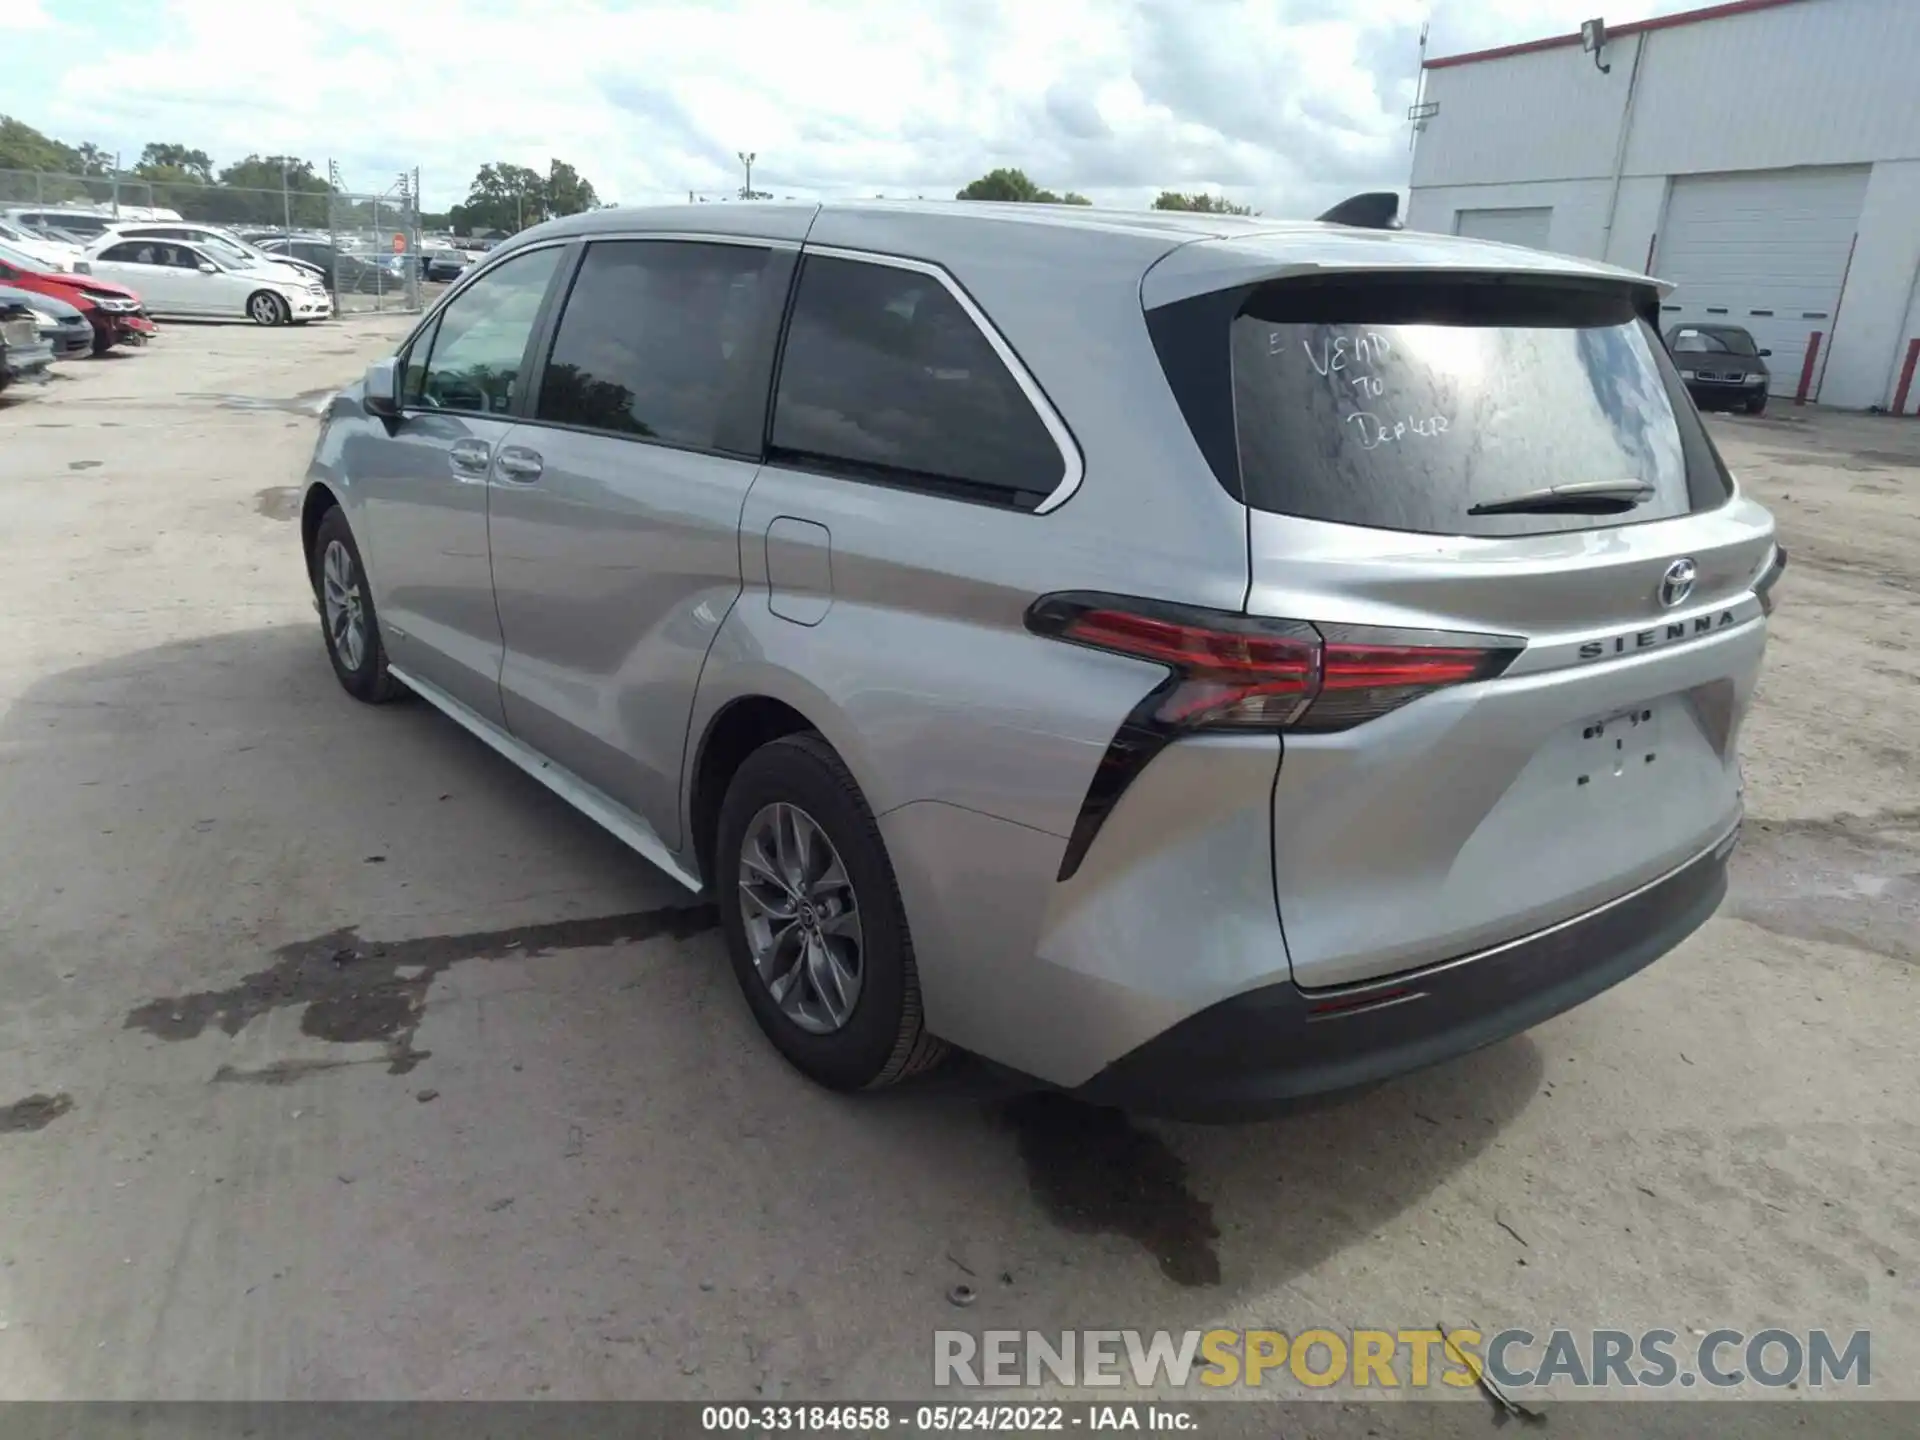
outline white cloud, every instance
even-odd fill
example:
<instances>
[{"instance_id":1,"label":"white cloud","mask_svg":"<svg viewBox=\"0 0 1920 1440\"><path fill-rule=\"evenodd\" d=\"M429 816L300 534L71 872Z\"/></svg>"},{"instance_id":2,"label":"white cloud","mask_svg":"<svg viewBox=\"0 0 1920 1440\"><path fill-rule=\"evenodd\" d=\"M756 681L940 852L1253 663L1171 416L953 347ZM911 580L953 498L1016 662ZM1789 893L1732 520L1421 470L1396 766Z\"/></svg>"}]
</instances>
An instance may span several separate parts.
<instances>
[{"instance_id":1,"label":"white cloud","mask_svg":"<svg viewBox=\"0 0 1920 1440\"><path fill-rule=\"evenodd\" d=\"M791 195L946 194L994 165L1019 165L1041 184L1120 204L1143 204L1159 188L1219 188L1270 213L1305 213L1353 190L1404 185L1418 27L1432 8L1434 54L1567 32L1595 8L1594 0L1162 0L636 0L406 0L387 6L279 0L263 12L219 0L169 0L125 11L89 45L66 50L46 115L20 114L66 141L94 140L131 157L150 139L202 147L223 164L253 151L338 160L352 185L378 189L417 164L434 207L462 197L475 168L496 159L543 168L552 156L570 161L608 197L643 203L739 186L738 150L757 151L756 187ZM1678 6L1678 0L1615 1L1611 21ZM45 17L37 4L13 0L0 14Z\"/></svg>"},{"instance_id":2,"label":"white cloud","mask_svg":"<svg viewBox=\"0 0 1920 1440\"><path fill-rule=\"evenodd\" d=\"M55 22L45 9L42 0L19 0L0 7L0 33L9 32L44 31L55 28Z\"/></svg>"}]
</instances>

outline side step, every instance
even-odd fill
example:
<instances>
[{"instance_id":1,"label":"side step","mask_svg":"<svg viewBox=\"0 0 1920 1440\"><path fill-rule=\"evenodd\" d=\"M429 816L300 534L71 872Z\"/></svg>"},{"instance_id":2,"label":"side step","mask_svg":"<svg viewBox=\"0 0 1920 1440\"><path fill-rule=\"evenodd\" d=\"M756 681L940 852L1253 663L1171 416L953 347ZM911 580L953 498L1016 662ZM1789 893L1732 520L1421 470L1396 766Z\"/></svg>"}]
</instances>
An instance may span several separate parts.
<instances>
[{"instance_id":1,"label":"side step","mask_svg":"<svg viewBox=\"0 0 1920 1440\"><path fill-rule=\"evenodd\" d=\"M685 869L642 817L530 748L439 688L391 665L388 670L394 678L544 786L695 894L705 889L699 877Z\"/></svg>"}]
</instances>

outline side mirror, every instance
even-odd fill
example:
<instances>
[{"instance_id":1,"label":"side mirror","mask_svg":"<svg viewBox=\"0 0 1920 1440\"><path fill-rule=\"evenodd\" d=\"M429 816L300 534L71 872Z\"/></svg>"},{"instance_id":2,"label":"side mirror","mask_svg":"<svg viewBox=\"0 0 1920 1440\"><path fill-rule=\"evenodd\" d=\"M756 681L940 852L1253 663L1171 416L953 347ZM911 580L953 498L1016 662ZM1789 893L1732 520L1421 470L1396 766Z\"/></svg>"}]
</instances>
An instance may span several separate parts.
<instances>
[{"instance_id":1,"label":"side mirror","mask_svg":"<svg viewBox=\"0 0 1920 1440\"><path fill-rule=\"evenodd\" d=\"M396 358L389 357L371 363L366 369L363 382L363 406L371 414L389 418L398 416L400 409L399 379L401 373Z\"/></svg>"},{"instance_id":2,"label":"side mirror","mask_svg":"<svg viewBox=\"0 0 1920 1440\"><path fill-rule=\"evenodd\" d=\"M1757 353L1762 357L1767 357L1771 356L1772 352L1769 348L1760 348Z\"/></svg>"},{"instance_id":3,"label":"side mirror","mask_svg":"<svg viewBox=\"0 0 1920 1440\"><path fill-rule=\"evenodd\" d=\"M204 274L215 274L219 273L219 267L208 261L201 261L197 267L200 272Z\"/></svg>"}]
</instances>

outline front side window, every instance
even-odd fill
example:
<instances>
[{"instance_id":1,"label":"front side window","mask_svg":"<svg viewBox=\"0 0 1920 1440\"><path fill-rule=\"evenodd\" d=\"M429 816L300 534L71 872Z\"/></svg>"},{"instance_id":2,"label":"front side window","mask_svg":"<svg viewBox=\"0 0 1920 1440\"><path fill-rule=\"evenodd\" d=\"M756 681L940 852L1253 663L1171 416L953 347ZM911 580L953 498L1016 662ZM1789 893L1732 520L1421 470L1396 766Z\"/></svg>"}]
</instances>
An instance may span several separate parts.
<instances>
[{"instance_id":1,"label":"front side window","mask_svg":"<svg viewBox=\"0 0 1920 1440\"><path fill-rule=\"evenodd\" d=\"M1026 395L985 335L939 278L915 269L811 255L804 262L781 365L771 439L778 458L886 481L920 485L957 496L1034 507L1058 486L1066 471L1062 452Z\"/></svg>"},{"instance_id":2,"label":"front side window","mask_svg":"<svg viewBox=\"0 0 1920 1440\"><path fill-rule=\"evenodd\" d=\"M571 290L540 385L538 419L705 449L716 446L723 413L747 372L762 301L761 280L772 253L768 249L734 244L678 241L615 241L590 244Z\"/></svg>"},{"instance_id":3,"label":"front side window","mask_svg":"<svg viewBox=\"0 0 1920 1440\"><path fill-rule=\"evenodd\" d=\"M559 247L548 247L513 257L470 285L441 313L431 335L411 353L427 355L416 391L409 382L409 398L423 408L501 414L512 411L525 351L549 283L561 255Z\"/></svg>"}]
</instances>

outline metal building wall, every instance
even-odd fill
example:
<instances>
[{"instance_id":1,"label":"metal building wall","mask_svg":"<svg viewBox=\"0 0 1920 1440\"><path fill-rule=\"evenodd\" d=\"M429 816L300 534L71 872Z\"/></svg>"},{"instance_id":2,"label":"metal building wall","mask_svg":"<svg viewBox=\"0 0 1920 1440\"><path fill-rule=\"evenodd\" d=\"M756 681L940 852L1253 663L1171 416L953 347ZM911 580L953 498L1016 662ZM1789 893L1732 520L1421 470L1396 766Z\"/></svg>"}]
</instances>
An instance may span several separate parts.
<instances>
[{"instance_id":1,"label":"metal building wall","mask_svg":"<svg viewBox=\"0 0 1920 1440\"><path fill-rule=\"evenodd\" d=\"M1857 407L1887 403L1917 316L1907 314L1920 264L1920 0L1796 0L1691 23L1618 34L1607 45L1608 75L1575 43L1427 70L1425 97L1440 107L1416 143L1407 220L1413 227L1449 231L1460 209L1551 205L1550 248L1641 269L1650 264L1673 176L1865 163L1873 165L1838 322L1825 340L1820 399Z\"/></svg>"}]
</instances>

